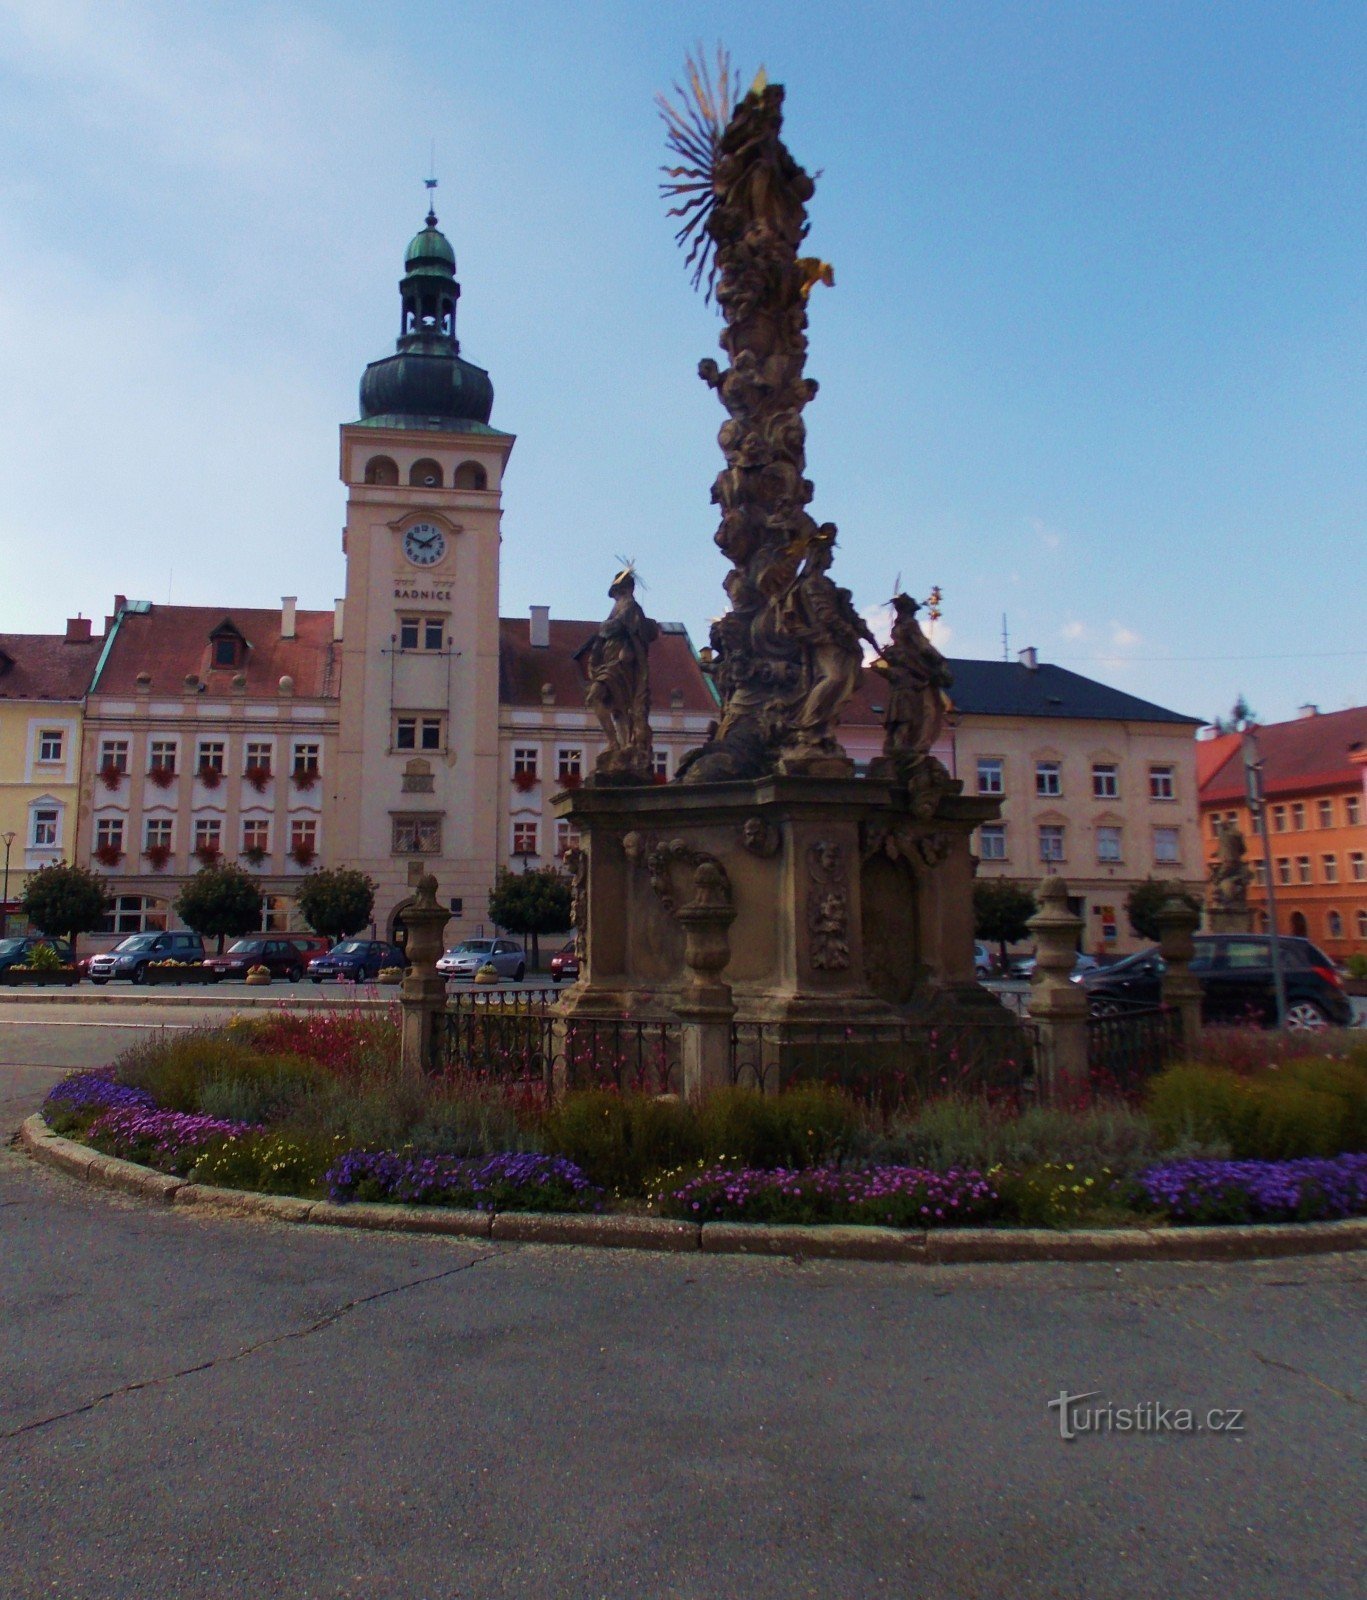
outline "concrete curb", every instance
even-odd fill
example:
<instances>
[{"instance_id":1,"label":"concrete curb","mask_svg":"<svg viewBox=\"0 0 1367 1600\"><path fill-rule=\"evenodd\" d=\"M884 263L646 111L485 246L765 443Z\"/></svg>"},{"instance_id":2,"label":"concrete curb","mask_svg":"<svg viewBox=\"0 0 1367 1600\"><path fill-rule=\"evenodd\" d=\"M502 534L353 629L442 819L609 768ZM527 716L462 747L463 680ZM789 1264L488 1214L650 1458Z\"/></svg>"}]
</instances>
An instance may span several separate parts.
<instances>
[{"instance_id":1,"label":"concrete curb","mask_svg":"<svg viewBox=\"0 0 1367 1600\"><path fill-rule=\"evenodd\" d=\"M270 989L258 994L218 994L215 985L199 985L191 992L180 990L164 992L158 987L139 988L113 993L85 993L75 990L26 992L22 989L0 991L0 1008L8 1004L39 1005L160 1007L235 1010L265 1009L274 1010L320 1010L364 1008L382 1009L397 1003L398 991L391 997L357 996L353 998L301 996Z\"/></svg>"},{"instance_id":2,"label":"concrete curb","mask_svg":"<svg viewBox=\"0 0 1367 1600\"><path fill-rule=\"evenodd\" d=\"M101 1153L55 1134L36 1113L20 1126L19 1143L38 1161L87 1182L165 1204L217 1214L376 1231L433 1234L500 1241L668 1251L929 1264L1142 1260L1161 1261L1231 1260L1367 1250L1367 1217L1319 1223L1182 1228L1088 1230L970 1229L903 1230L873 1226L704 1223L618 1214L504 1212L490 1213L449 1208L357 1203L343 1205L194 1184Z\"/></svg>"}]
</instances>

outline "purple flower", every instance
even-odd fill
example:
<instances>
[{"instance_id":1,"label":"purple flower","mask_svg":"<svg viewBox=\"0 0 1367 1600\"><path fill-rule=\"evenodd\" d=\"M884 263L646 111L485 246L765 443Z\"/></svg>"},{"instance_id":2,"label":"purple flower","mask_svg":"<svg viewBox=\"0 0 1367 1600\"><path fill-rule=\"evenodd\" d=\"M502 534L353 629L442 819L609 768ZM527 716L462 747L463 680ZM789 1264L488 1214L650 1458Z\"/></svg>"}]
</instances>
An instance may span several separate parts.
<instances>
[{"instance_id":1,"label":"purple flower","mask_svg":"<svg viewBox=\"0 0 1367 1600\"><path fill-rule=\"evenodd\" d=\"M481 1158L467 1158L358 1150L350 1152L335 1161L325 1176L331 1199L339 1204L356 1199L397 1201L402 1203L462 1206L480 1210L602 1210L603 1191L590 1183L580 1168L566 1158L514 1151Z\"/></svg>"},{"instance_id":2,"label":"purple flower","mask_svg":"<svg viewBox=\"0 0 1367 1600\"><path fill-rule=\"evenodd\" d=\"M1180 1223L1236 1223L1329 1220L1367 1214L1367 1154L1351 1154L1335 1157L1272 1161L1183 1160L1157 1164L1140 1173L1135 1186L1140 1202Z\"/></svg>"}]
</instances>

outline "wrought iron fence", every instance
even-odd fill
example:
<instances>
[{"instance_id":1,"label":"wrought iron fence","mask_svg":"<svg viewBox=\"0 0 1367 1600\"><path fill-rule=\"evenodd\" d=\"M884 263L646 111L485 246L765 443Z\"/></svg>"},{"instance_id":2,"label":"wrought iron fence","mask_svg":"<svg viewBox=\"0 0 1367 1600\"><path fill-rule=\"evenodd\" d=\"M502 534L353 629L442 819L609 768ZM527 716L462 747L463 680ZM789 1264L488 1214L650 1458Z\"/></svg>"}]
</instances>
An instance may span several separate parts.
<instances>
[{"instance_id":1,"label":"wrought iron fence","mask_svg":"<svg viewBox=\"0 0 1367 1600\"><path fill-rule=\"evenodd\" d=\"M463 993L447 1003L438 1070L453 1070L494 1081L538 1087L549 1098L557 1087L609 1087L675 1094L682 1089L680 1024L674 1020L581 1016L561 1017L552 1010L556 989Z\"/></svg>"},{"instance_id":2,"label":"wrought iron fence","mask_svg":"<svg viewBox=\"0 0 1367 1600\"><path fill-rule=\"evenodd\" d=\"M1148 1079L1179 1057L1183 1048L1182 1015L1176 1006L1127 1006L1087 1018L1088 1072L1093 1087L1130 1095L1138 1093Z\"/></svg>"},{"instance_id":3,"label":"wrought iron fence","mask_svg":"<svg viewBox=\"0 0 1367 1600\"><path fill-rule=\"evenodd\" d=\"M860 1098L891 1105L905 1099L952 1093L1017 1095L1031 1086L1038 1043L1038 1028L1028 1021L1005 1016L1001 1020L915 1021L845 1025L786 1022L734 1023L731 1030L731 1082L767 1091L802 1080L816 1080L844 1089Z\"/></svg>"}]
</instances>

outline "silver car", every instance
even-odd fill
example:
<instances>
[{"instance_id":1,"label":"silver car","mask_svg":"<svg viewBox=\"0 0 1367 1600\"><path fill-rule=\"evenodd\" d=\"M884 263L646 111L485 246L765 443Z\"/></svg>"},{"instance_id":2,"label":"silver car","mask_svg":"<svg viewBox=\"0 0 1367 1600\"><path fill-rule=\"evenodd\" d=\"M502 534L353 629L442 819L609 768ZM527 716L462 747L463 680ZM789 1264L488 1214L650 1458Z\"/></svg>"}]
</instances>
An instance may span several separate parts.
<instances>
[{"instance_id":1,"label":"silver car","mask_svg":"<svg viewBox=\"0 0 1367 1600\"><path fill-rule=\"evenodd\" d=\"M524 950L515 942L508 939L469 939L444 952L436 964L436 970L446 978L473 979L480 967L491 964L502 978L521 980L525 974L526 966Z\"/></svg>"}]
</instances>

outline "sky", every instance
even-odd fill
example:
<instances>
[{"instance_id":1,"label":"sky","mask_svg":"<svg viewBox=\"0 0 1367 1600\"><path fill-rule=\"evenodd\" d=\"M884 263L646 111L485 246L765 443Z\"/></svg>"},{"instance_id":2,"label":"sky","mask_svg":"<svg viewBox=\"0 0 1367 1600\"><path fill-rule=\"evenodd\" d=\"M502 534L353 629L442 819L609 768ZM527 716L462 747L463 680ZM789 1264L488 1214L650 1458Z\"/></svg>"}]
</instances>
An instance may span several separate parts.
<instances>
[{"instance_id":1,"label":"sky","mask_svg":"<svg viewBox=\"0 0 1367 1600\"><path fill-rule=\"evenodd\" d=\"M1264 721L1367 702L1367 293L1367 6L1323 0L1093 3L705 3L235 0L0 0L0 631L59 631L67 614L105 615L116 592L156 602L327 607L342 590L337 425L354 419L361 369L394 348L403 245L421 223L433 145L439 217L458 254L462 353L492 373L495 425L519 436L505 482L502 613L602 617L619 556L637 561L652 615L687 623L698 645L725 602L710 494L722 408L695 375L721 325L690 286L657 185L665 147L652 96L677 78L688 48L725 41L746 83L761 64L787 89L786 141L817 179L809 248L835 265L835 288L813 291L809 369L822 388L806 412L813 515L840 527L835 574L870 616L901 585L944 593L937 642L949 655L998 659L1021 648L1197 718L1224 713L1242 693Z\"/></svg>"}]
</instances>

